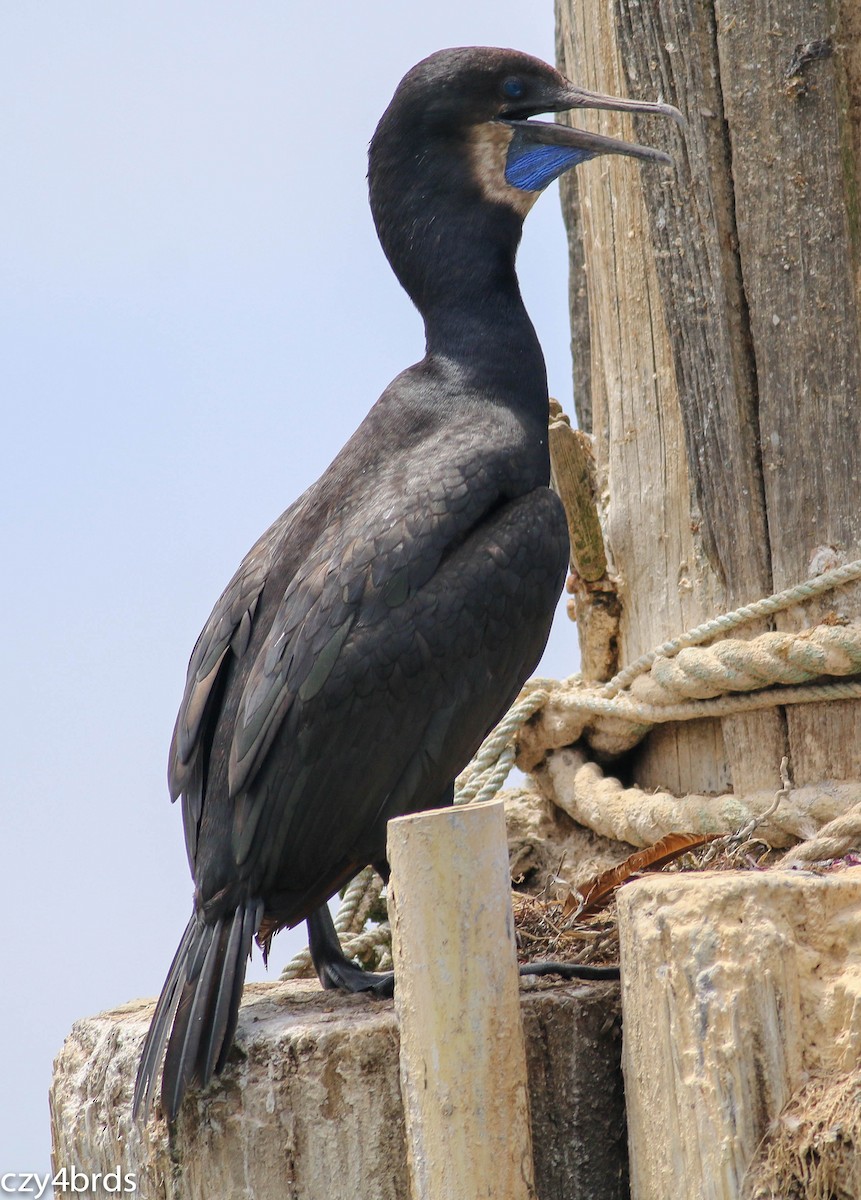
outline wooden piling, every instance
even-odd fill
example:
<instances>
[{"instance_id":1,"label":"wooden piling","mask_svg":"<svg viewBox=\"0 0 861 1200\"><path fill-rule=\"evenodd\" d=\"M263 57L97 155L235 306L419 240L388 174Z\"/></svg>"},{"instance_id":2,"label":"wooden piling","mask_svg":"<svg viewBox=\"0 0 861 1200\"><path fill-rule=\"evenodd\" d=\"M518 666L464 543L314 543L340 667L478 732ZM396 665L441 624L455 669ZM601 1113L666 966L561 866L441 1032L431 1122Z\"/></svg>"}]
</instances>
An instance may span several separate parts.
<instances>
[{"instance_id":1,"label":"wooden piling","mask_svg":"<svg viewBox=\"0 0 861 1200\"><path fill-rule=\"evenodd\" d=\"M401 1043L400 1058L412 1200L535 1200L524 1043L521 1021L505 827L502 801L486 805L432 811L396 819L389 824L388 852L392 873L389 895Z\"/></svg>"},{"instance_id":2,"label":"wooden piling","mask_svg":"<svg viewBox=\"0 0 861 1200\"><path fill-rule=\"evenodd\" d=\"M583 87L677 104L688 120L685 131L651 117L633 121L614 113L577 113L573 123L668 150L674 166L647 168L622 159L600 158L566 177L562 201L572 240L574 357L590 367L578 372L578 411L592 424L602 528L621 607L618 647L620 668L681 631L854 558L861 552L861 481L856 462L861 433L861 206L861 62L859 5L848 0L786 0L777 19L770 0L556 0L560 69ZM782 756L789 756L795 784L861 777L861 703L832 703L661 726L639 747L630 769L638 785L684 793L750 792L773 786ZM861 588L855 585L774 618L774 627L791 632L827 617L849 621L861 617Z\"/></svg>"},{"instance_id":3,"label":"wooden piling","mask_svg":"<svg viewBox=\"0 0 861 1200\"><path fill-rule=\"evenodd\" d=\"M632 1200L747 1200L752 1196L859 1196L850 1180L855 1126L858 1049L861 1042L861 924L861 868L828 876L785 871L705 873L647 877L621 890L618 901L622 962L625 1087L628 1115ZM803 1139L792 1134L803 1122L789 1107L817 1079L826 1087L848 1072L856 1074L842 1123L838 1096L820 1142L809 1134L806 1165ZM751 1185L757 1169L768 1162L771 1142L779 1148L770 1169L770 1187L762 1192ZM816 1185L830 1179L833 1192Z\"/></svg>"},{"instance_id":4,"label":"wooden piling","mask_svg":"<svg viewBox=\"0 0 861 1200\"><path fill-rule=\"evenodd\" d=\"M575 113L572 124L666 149L674 165L651 169L620 159L598 158L562 179L562 195L572 250L572 327L578 416L593 437L596 504L620 611L617 645L620 669L691 627L861 557L861 405L861 13L851 0L556 0L558 63L565 74L588 89L677 104L688 126L609 113ZM792 872L639 881L620 895L625 1067L634 1200L734 1200L742 1196L861 1196L855 1128L859 1033L856 930L861 902L855 872L831 880ZM773 792L784 756L815 831L817 795L861 778L861 703L832 701L660 725L609 772L644 792L661 791L709 808L709 797ZM861 588L856 582L746 627L741 636L861 622ZM751 1184L752 1160L780 1134L790 1149L771 1155L769 1186ZM585 743L544 773L561 795L565 772L580 770ZM854 1102L843 1109L827 1090L840 1079ZM827 1095L831 1113L821 1120L813 1093Z\"/></svg>"}]
</instances>

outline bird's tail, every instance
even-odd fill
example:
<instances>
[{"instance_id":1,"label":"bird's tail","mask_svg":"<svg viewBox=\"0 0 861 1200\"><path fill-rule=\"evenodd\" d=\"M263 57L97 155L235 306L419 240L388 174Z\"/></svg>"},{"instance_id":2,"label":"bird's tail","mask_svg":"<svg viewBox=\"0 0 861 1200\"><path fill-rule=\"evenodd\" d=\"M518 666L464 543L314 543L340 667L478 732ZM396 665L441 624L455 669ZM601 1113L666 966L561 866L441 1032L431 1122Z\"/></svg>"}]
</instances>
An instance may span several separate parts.
<instances>
[{"instance_id":1,"label":"bird's tail","mask_svg":"<svg viewBox=\"0 0 861 1200\"><path fill-rule=\"evenodd\" d=\"M150 1111L159 1065L164 1054L161 1095L164 1114L168 1122L173 1123L189 1085L205 1086L224 1065L234 1038L247 961L253 938L262 917L263 904L251 899L209 925L195 912L185 930L167 976L143 1048L134 1091L133 1117L146 1119Z\"/></svg>"}]
</instances>

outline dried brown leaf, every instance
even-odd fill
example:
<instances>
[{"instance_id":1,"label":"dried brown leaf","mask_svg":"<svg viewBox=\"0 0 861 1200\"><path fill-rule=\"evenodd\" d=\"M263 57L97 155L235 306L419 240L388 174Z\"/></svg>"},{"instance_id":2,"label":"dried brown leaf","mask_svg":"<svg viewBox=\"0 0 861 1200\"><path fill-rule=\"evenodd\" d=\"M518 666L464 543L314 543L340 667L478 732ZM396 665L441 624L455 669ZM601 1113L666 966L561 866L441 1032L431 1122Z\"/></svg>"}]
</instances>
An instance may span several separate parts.
<instances>
[{"instance_id":1,"label":"dried brown leaf","mask_svg":"<svg viewBox=\"0 0 861 1200\"><path fill-rule=\"evenodd\" d=\"M575 912L581 915L597 911L608 903L617 888L643 872L657 870L685 853L708 843L721 835L713 834L700 835L683 833L673 833L667 835L651 846L632 854L620 864L601 873L578 889L570 891L563 904L562 918L568 917Z\"/></svg>"}]
</instances>

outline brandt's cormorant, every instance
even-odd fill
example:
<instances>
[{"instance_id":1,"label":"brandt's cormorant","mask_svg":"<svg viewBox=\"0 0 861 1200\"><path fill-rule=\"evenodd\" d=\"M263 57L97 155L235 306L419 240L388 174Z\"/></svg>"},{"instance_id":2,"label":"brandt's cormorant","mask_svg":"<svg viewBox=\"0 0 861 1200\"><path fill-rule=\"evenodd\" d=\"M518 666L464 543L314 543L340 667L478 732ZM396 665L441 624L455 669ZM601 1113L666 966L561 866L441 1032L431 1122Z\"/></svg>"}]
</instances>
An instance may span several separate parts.
<instances>
[{"instance_id":1,"label":"brandt's cormorant","mask_svg":"<svg viewBox=\"0 0 861 1200\"><path fill-rule=\"evenodd\" d=\"M519 292L514 260L524 218L544 187L576 163L606 152L668 162L658 151L529 117L586 107L680 115L668 106L616 99L579 90L544 62L510 49L462 48L434 53L404 76L374 135L369 156L370 203L382 250L425 321L426 356L393 381L324 474L262 535L222 594L192 653L170 752L169 780L172 797L181 796L186 845L195 886L194 910L164 984L142 1055L135 1092L134 1112L148 1112L161 1058L163 1114L172 1122L190 1084L205 1085L225 1063L234 1035L247 958L255 935L265 947L276 931L307 918L313 959L323 985L362 990L379 984L342 956L325 902L368 862L385 870L386 824L391 817L451 802L454 778L507 708L541 655L565 574L568 550L564 511L549 487L548 398L543 356Z\"/></svg>"}]
</instances>

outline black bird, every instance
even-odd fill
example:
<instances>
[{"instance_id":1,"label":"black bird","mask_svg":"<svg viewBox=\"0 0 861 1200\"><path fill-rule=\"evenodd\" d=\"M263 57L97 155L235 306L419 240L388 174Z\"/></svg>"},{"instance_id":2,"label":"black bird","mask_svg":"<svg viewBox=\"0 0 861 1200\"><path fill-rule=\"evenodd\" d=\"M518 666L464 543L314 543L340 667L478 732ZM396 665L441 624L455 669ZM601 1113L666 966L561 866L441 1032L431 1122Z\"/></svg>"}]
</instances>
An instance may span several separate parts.
<instances>
[{"instance_id":1,"label":"black bird","mask_svg":"<svg viewBox=\"0 0 861 1200\"><path fill-rule=\"evenodd\" d=\"M519 51L461 47L432 54L404 77L370 142L369 200L379 238L393 270L425 320L426 356L393 381L324 474L263 534L221 596L192 653L170 753L170 795L181 798L185 836L194 884L194 910L167 976L143 1051L135 1090L134 1115L149 1108L163 1053L162 1107L171 1123L190 1084L204 1085L223 1067L234 1036L246 964L254 936L267 948L273 932L307 918L313 960L323 986L386 988L343 957L325 902L368 862L385 871L386 822L392 817L451 802L454 778L510 704L543 650L566 570L568 547L564 511L549 487L548 397L543 355L518 290L514 261L523 219L546 185L579 162L605 152L669 162L660 152L529 117L587 106L679 116L670 106L615 99L576 89L553 68Z\"/></svg>"}]
</instances>

